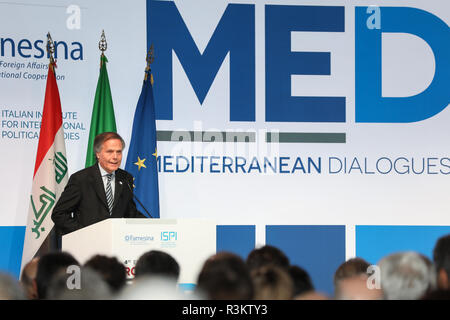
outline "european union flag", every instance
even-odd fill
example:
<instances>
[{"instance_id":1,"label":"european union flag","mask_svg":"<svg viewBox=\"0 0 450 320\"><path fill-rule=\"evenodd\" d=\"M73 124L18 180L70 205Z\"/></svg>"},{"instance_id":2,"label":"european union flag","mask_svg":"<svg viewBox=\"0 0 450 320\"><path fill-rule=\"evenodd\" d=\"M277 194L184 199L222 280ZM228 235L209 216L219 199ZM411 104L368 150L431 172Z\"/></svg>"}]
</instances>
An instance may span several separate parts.
<instances>
[{"instance_id":1,"label":"european union flag","mask_svg":"<svg viewBox=\"0 0 450 320\"><path fill-rule=\"evenodd\" d=\"M156 128L155 117L155 109L153 91L153 83L149 68L147 68L147 73L146 78L143 83L142 90L137 105L134 116L132 134L125 168L134 178L134 192L137 197L149 212L152 218L159 218L159 198L158 181L157 158ZM137 209L148 217L146 210L136 201Z\"/></svg>"}]
</instances>

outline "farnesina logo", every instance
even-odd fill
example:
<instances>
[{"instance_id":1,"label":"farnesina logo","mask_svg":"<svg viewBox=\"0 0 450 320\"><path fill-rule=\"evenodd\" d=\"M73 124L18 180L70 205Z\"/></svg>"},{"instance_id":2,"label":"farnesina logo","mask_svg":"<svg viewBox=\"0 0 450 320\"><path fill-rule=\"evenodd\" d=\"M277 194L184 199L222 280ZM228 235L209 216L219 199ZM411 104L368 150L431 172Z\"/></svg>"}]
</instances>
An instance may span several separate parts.
<instances>
[{"instance_id":1,"label":"farnesina logo","mask_svg":"<svg viewBox=\"0 0 450 320\"><path fill-rule=\"evenodd\" d=\"M17 40L7 37L2 37L0 40L0 53L1 57L14 57L18 56L24 58L34 58L39 59L44 58L48 59L49 55L45 51L45 44L44 40L35 40L23 39ZM64 41L54 41L55 48L54 59L77 60L83 60L83 45L79 42L72 42L69 44Z\"/></svg>"},{"instance_id":2,"label":"farnesina logo","mask_svg":"<svg viewBox=\"0 0 450 320\"><path fill-rule=\"evenodd\" d=\"M355 7L355 122L400 123L421 121L431 117L442 111L449 104L450 92L447 87L450 80L450 65L447 60L450 55L450 31L448 25L435 15L420 9L405 7ZM173 120L173 76L172 55L176 54L199 101L203 103L214 80L226 56L229 55L230 81L229 91L230 103L230 121L255 121L255 4L228 4L203 53L200 52L174 2L147 0L147 45L154 44L158 58L151 67L157 81L154 86L155 94L156 118L160 120ZM346 122L346 96L319 97L315 96L291 96L291 75L331 75L331 52L291 52L291 32L345 32L345 6L264 5L265 23L265 122ZM431 84L422 92L410 97L383 97L381 90L381 77L382 57L381 38L383 33L407 33L419 37L429 45L435 57L435 73Z\"/></svg>"},{"instance_id":3,"label":"farnesina logo","mask_svg":"<svg viewBox=\"0 0 450 320\"><path fill-rule=\"evenodd\" d=\"M137 235L128 234L130 235L125 235L124 238L125 242L129 244L146 244L146 243L154 241L154 237L151 235Z\"/></svg>"}]
</instances>

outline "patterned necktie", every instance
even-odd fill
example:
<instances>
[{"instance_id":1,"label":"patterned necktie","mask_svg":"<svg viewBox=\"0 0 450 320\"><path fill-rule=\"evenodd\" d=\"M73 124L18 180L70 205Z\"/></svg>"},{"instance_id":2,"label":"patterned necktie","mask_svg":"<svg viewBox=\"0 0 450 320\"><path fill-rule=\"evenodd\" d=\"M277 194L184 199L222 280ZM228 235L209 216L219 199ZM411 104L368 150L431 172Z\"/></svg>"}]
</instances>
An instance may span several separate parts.
<instances>
[{"instance_id":1,"label":"patterned necktie","mask_svg":"<svg viewBox=\"0 0 450 320\"><path fill-rule=\"evenodd\" d=\"M112 174L107 174L106 194L106 197L110 215L112 214L113 202L113 197L111 185Z\"/></svg>"}]
</instances>

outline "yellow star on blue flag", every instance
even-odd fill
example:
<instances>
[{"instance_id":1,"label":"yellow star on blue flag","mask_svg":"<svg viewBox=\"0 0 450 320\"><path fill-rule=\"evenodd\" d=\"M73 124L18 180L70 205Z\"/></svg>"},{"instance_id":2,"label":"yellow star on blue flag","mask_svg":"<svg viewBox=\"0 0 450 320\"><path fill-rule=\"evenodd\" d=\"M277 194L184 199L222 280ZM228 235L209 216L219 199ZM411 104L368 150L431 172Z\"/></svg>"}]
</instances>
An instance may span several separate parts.
<instances>
[{"instance_id":1,"label":"yellow star on blue flag","mask_svg":"<svg viewBox=\"0 0 450 320\"><path fill-rule=\"evenodd\" d=\"M138 166L138 170L139 172L142 167L146 168L146 165L143 163L147 160L145 158L141 160L139 156L138 155L138 159L137 162L133 163Z\"/></svg>"}]
</instances>

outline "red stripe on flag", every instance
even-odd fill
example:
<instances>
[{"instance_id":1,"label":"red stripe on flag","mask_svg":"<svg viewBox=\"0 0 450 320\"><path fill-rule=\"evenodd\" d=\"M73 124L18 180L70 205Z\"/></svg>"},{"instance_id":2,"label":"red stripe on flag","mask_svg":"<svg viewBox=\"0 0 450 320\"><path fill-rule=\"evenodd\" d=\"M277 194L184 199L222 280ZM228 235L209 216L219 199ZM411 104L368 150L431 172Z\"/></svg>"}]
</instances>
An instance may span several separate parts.
<instances>
[{"instance_id":1,"label":"red stripe on flag","mask_svg":"<svg viewBox=\"0 0 450 320\"><path fill-rule=\"evenodd\" d=\"M55 75L51 63L49 67L47 79L45 96L41 126L34 173L33 179L35 175L49 149L54 144L55 135L62 125L62 113L59 93Z\"/></svg>"}]
</instances>

